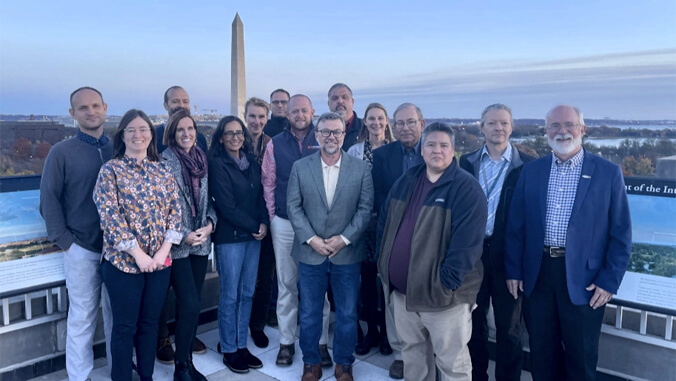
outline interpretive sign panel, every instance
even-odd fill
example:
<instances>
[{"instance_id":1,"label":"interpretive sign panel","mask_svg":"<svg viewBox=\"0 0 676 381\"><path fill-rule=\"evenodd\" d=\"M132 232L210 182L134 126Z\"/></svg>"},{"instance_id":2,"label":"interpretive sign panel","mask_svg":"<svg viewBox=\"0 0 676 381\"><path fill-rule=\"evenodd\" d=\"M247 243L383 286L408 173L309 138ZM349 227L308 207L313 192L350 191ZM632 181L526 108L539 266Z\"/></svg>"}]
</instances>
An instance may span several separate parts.
<instances>
[{"instance_id":1,"label":"interpretive sign panel","mask_svg":"<svg viewBox=\"0 0 676 381\"><path fill-rule=\"evenodd\" d=\"M0 192L0 295L4 295L13 291L28 289L38 286L57 282L65 280L63 269L63 252L48 240L45 224L39 212L39 190L24 190L12 192Z\"/></svg>"},{"instance_id":2,"label":"interpretive sign panel","mask_svg":"<svg viewBox=\"0 0 676 381\"><path fill-rule=\"evenodd\" d=\"M615 298L642 304L676 310L676 181L660 179L627 177L625 181L628 194L632 221L632 254L628 271Z\"/></svg>"}]
</instances>

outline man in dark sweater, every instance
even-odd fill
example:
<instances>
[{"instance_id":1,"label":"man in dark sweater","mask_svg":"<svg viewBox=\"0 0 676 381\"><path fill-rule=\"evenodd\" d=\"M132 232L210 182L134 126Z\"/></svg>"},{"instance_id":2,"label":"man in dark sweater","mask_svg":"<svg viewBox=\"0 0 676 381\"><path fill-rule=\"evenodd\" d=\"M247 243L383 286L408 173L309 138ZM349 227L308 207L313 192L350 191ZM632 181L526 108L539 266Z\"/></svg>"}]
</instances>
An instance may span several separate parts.
<instances>
[{"instance_id":1,"label":"man in dark sweater","mask_svg":"<svg viewBox=\"0 0 676 381\"><path fill-rule=\"evenodd\" d=\"M480 260L487 214L486 200L476 179L460 168L454 159L453 130L443 123L432 123L423 130L421 153L425 164L410 169L395 182L378 218L377 233L378 268L387 298L392 298L396 331L403 346L404 380L435 381L435 362L442 379L471 379L471 362L467 345L471 335L471 314L482 280L482 265Z\"/></svg>"},{"instance_id":2,"label":"man in dark sweater","mask_svg":"<svg viewBox=\"0 0 676 381\"><path fill-rule=\"evenodd\" d=\"M354 104L354 100L352 91L349 86L343 83L336 83L329 88L328 95L328 106L330 111L337 113L343 118L346 128L346 132L342 148L345 152L354 144L357 142L362 126L362 121L353 110Z\"/></svg>"},{"instance_id":3,"label":"man in dark sweater","mask_svg":"<svg viewBox=\"0 0 676 381\"><path fill-rule=\"evenodd\" d=\"M100 264L103 240L99 217L92 195L101 166L111 158L113 149L111 140L102 133L108 107L99 91L90 87L81 87L70 95L70 114L79 126L76 136L54 145L46 158L40 184L40 212L45 221L49 239L64 251L64 269L69 301L66 344L66 368L69 379L82 380L88 379L94 365L93 342L99 305L102 309L108 356L110 360L110 335L112 331L112 316L109 299L101 278Z\"/></svg>"},{"instance_id":4,"label":"man in dark sweater","mask_svg":"<svg viewBox=\"0 0 676 381\"><path fill-rule=\"evenodd\" d=\"M535 159L517 150L509 141L512 130L512 114L510 108L502 104L494 104L485 108L481 115L480 129L485 138L485 145L479 150L463 155L460 160L460 166L474 176L479 181L488 203L488 217L483 246L482 263L484 267L484 277L477 299L477 308L473 313L473 328L469 348L472 361L473 381L485 381L489 379L487 372L489 363L487 314L491 300L495 317L497 347L496 356L495 378L500 381L520 380L522 367L521 316L522 295L515 299L510 295L506 285L504 258L506 221L511 199L524 163Z\"/></svg>"},{"instance_id":5,"label":"man in dark sweater","mask_svg":"<svg viewBox=\"0 0 676 381\"><path fill-rule=\"evenodd\" d=\"M271 116L264 128L264 133L272 138L284 131L289 125L289 121L287 115L287 109L290 98L289 92L281 88L275 90L270 94Z\"/></svg>"}]
</instances>

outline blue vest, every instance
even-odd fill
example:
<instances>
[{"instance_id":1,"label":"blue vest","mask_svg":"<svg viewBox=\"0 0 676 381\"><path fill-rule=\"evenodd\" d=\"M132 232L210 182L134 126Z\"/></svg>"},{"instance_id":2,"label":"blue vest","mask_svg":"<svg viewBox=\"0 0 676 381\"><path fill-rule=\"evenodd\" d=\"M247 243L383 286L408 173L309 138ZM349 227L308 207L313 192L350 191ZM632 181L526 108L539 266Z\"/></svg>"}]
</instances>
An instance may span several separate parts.
<instances>
[{"instance_id":1,"label":"blue vest","mask_svg":"<svg viewBox=\"0 0 676 381\"><path fill-rule=\"evenodd\" d=\"M287 208L286 204L287 200L287 190L290 173L294 162L302 158L310 155L316 152L320 148L314 134L315 126L311 124L308 128L309 132L302 141L302 151L299 147L298 141L288 128L273 138L274 156L276 164L275 212L275 215L288 220Z\"/></svg>"}]
</instances>

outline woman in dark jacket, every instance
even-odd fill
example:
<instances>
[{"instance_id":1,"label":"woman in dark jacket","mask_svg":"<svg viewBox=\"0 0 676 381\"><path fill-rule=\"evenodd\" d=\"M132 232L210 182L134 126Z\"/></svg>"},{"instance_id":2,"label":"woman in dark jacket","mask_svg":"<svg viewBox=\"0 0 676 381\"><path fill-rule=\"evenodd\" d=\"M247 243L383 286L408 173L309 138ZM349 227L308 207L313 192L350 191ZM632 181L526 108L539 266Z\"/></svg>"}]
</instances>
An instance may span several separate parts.
<instances>
[{"instance_id":1,"label":"woman in dark jacket","mask_svg":"<svg viewBox=\"0 0 676 381\"><path fill-rule=\"evenodd\" d=\"M176 295L175 366L174 381L207 380L195 369L190 356L199 318L201 293L211 249L211 234L217 220L214 209L208 196L208 181L206 153L196 144L197 132L196 123L187 110L180 109L170 117L164 133L163 144L169 148L162 152L162 162L173 175L179 190L179 201L182 212L182 227L183 239L180 245L173 245L171 251L172 263L171 284Z\"/></svg>"},{"instance_id":2,"label":"woman in dark jacket","mask_svg":"<svg viewBox=\"0 0 676 381\"><path fill-rule=\"evenodd\" d=\"M261 182L261 170L255 157L250 153L250 137L244 124L238 117L227 116L220 121L213 135L209 155L209 190L214 203L219 222L213 237L221 286L221 292L218 313L220 341L219 346L224 354L223 362L232 371L238 373L247 373L249 368L262 368L262 362L247 350L248 327L257 273L260 249L260 242L267 234L268 217L265 207Z\"/></svg>"}]
</instances>

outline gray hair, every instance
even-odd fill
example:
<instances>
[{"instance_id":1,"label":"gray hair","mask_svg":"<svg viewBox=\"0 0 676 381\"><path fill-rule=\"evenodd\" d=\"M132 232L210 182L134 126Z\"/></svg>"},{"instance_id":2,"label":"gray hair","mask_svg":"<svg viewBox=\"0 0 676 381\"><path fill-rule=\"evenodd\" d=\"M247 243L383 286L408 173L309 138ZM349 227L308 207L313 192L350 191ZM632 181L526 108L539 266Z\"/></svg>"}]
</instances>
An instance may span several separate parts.
<instances>
[{"instance_id":1,"label":"gray hair","mask_svg":"<svg viewBox=\"0 0 676 381\"><path fill-rule=\"evenodd\" d=\"M320 123L324 121L333 120L339 120L341 123L344 132L345 130L345 122L340 114L339 114L335 112L326 112L322 114L321 114L317 121L317 131L319 131L318 128Z\"/></svg>"},{"instance_id":2,"label":"gray hair","mask_svg":"<svg viewBox=\"0 0 676 381\"><path fill-rule=\"evenodd\" d=\"M331 86L328 92L328 96L330 99L331 93L332 91L339 88L346 88L348 91L351 97L353 97L353 93L350 87L347 85L343 83L335 83L335 84Z\"/></svg>"},{"instance_id":3,"label":"gray hair","mask_svg":"<svg viewBox=\"0 0 676 381\"><path fill-rule=\"evenodd\" d=\"M507 112L509 114L510 118L510 123L513 127L514 126L512 113L511 109L507 106L503 104L499 103L498 103L487 106L484 110L481 115L480 127L481 129L484 125L485 121L485 117L488 112L494 110L498 111L502 110Z\"/></svg>"},{"instance_id":4,"label":"gray hair","mask_svg":"<svg viewBox=\"0 0 676 381\"><path fill-rule=\"evenodd\" d=\"M582 111L578 108L577 107L565 104L561 104L554 107L546 114L545 120L545 124L546 124L548 119L549 119L552 112L554 110L560 107L567 107L571 108L577 113L578 117L578 123L582 126L586 125L585 124Z\"/></svg>"},{"instance_id":5,"label":"gray hair","mask_svg":"<svg viewBox=\"0 0 676 381\"><path fill-rule=\"evenodd\" d=\"M396 114L400 111L404 109L412 107L416 110L418 117L420 120L424 119L423 116L421 109L413 103L410 103L406 102L408 103L403 103L396 108L393 114L393 119L396 119Z\"/></svg>"},{"instance_id":6,"label":"gray hair","mask_svg":"<svg viewBox=\"0 0 676 381\"><path fill-rule=\"evenodd\" d=\"M455 147L455 135L453 129L448 125L444 123L440 122L435 122L428 125L423 129L422 134L422 144L424 144L427 137L430 133L437 132L442 132L447 134L450 138L453 147Z\"/></svg>"}]
</instances>

